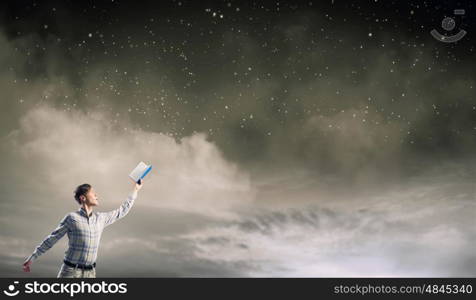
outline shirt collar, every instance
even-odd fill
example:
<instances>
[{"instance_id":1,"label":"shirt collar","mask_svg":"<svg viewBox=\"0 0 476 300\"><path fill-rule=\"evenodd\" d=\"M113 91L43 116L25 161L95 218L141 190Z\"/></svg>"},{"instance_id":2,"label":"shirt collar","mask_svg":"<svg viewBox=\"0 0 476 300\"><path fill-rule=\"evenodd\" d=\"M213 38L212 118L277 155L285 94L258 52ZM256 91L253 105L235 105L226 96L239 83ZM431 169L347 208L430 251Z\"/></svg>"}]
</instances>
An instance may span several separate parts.
<instances>
[{"instance_id":1,"label":"shirt collar","mask_svg":"<svg viewBox=\"0 0 476 300\"><path fill-rule=\"evenodd\" d=\"M91 217L93 214L93 212L91 212L89 216L87 214L86 210L82 207L80 207L79 212L82 216L87 217Z\"/></svg>"}]
</instances>

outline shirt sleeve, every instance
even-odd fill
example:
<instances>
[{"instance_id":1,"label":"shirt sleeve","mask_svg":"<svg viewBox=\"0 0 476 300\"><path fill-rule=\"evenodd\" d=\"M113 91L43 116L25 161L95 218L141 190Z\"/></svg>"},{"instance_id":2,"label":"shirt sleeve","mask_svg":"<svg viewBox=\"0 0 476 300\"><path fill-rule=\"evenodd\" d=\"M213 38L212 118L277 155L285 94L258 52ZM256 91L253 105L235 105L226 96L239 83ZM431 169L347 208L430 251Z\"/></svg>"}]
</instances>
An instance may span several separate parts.
<instances>
[{"instance_id":1,"label":"shirt sleeve","mask_svg":"<svg viewBox=\"0 0 476 300\"><path fill-rule=\"evenodd\" d=\"M113 224L113 223L127 215L133 205L135 200L137 197L137 191L134 190L131 194L129 194L126 200L122 203L120 207L112 211L99 213L104 223L104 227Z\"/></svg>"},{"instance_id":2,"label":"shirt sleeve","mask_svg":"<svg viewBox=\"0 0 476 300\"><path fill-rule=\"evenodd\" d=\"M53 247L55 243L59 241L67 232L69 227L69 214L62 219L60 223L54 231L50 234L37 246L32 254L29 258L29 260L33 261L37 259L39 256L43 254L52 247Z\"/></svg>"}]
</instances>

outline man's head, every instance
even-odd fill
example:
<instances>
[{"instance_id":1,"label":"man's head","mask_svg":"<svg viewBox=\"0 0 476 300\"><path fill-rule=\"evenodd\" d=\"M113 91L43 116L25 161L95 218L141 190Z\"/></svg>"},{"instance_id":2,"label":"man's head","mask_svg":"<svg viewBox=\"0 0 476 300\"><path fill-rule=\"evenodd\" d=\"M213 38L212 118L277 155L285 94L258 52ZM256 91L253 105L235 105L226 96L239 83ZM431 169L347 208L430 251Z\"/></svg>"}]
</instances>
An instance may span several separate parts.
<instances>
[{"instance_id":1,"label":"man's head","mask_svg":"<svg viewBox=\"0 0 476 300\"><path fill-rule=\"evenodd\" d=\"M82 184L75 189L74 196L75 200L77 201L79 205L83 205L83 203L89 206L96 206L99 204L97 195L94 190L90 184Z\"/></svg>"}]
</instances>

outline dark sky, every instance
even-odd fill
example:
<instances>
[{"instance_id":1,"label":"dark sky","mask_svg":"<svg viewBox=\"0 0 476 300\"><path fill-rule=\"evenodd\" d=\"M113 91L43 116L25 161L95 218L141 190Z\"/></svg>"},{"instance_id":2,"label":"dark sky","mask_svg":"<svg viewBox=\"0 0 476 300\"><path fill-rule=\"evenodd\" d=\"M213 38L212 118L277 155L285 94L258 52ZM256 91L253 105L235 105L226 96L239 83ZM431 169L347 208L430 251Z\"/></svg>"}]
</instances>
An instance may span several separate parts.
<instances>
[{"instance_id":1,"label":"dark sky","mask_svg":"<svg viewBox=\"0 0 476 300\"><path fill-rule=\"evenodd\" d=\"M28 40L29 45L16 45L15 54L23 56L22 66L15 61L5 65L15 76L47 84L59 76L61 86L70 85L71 95L59 94L48 102L59 106L86 110L92 106L99 106L126 116L145 129L170 134L178 139L196 132L207 132L229 159L253 165L266 161L281 164L285 158L300 166L312 166L327 172L335 172L337 164L333 149L320 145L333 143L335 132L300 132L306 119L313 117L320 122L346 112L359 119L365 119L364 130L382 135L369 139L381 141L383 147L400 148L405 160L418 156L453 157L473 152L474 143L472 137L474 129L472 62L474 43L469 34L463 42L443 46L427 33L433 28L438 28L444 16L451 16L455 7L465 7L466 16L455 18L464 29L475 24L468 21L472 6L451 2L424 2L408 3L381 1L268 2L264 3L227 1L221 2L153 1L149 2L117 1L69 1L47 2L16 1L4 10L3 27L5 38L13 43ZM370 152L356 168L371 161L381 167L389 162L384 154L381 162L372 149L363 149ZM344 165L338 170L349 175L348 165ZM307 138L315 134L323 135L320 140ZM288 137L299 132L290 146ZM13 113L10 124L18 117Z\"/></svg>"},{"instance_id":2,"label":"dark sky","mask_svg":"<svg viewBox=\"0 0 476 300\"><path fill-rule=\"evenodd\" d=\"M7 1L0 3L0 88L2 92L0 103L0 161L3 165L0 221L2 226L0 268L2 276L21 276L19 264L67 212L76 208L70 194L76 185L88 181L98 189L106 210L117 207L130 189L127 173L138 161L144 160L156 166L132 213L104 235L98 260L103 276L473 276L476 265L474 253L474 174L476 142L475 24L474 4L470 1L264 1L113 1ZM31 276L55 276L65 244L60 244L39 260ZM466 29L467 35L455 43L441 43L429 34L433 28L448 36ZM454 18L456 27L449 32L441 28L444 17ZM454 15L454 9L464 9L464 15Z\"/></svg>"}]
</instances>

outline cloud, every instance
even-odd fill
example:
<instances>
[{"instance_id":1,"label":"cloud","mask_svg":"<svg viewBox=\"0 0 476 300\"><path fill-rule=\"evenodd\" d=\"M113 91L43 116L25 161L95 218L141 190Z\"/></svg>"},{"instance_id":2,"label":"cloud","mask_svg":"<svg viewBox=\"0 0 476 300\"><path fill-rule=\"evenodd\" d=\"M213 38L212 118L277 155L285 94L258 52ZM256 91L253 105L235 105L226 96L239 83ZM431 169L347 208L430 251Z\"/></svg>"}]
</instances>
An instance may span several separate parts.
<instances>
[{"instance_id":1,"label":"cloud","mask_svg":"<svg viewBox=\"0 0 476 300\"><path fill-rule=\"evenodd\" d=\"M222 261L228 263L246 262L253 267L246 270L245 276L314 277L343 276L359 277L389 276L422 277L455 276L474 276L474 255L469 249L474 247L475 230L470 220L475 217L471 198L459 188L461 183L447 181L445 185L427 175L415 180L426 180L427 184L420 182L414 186L399 186L372 196L354 195L352 206L348 205L349 199L343 199L339 202L310 202L306 205L291 204L286 207L257 209L241 218L206 228L201 228L181 236L196 242L195 256L212 261Z\"/></svg>"},{"instance_id":2,"label":"cloud","mask_svg":"<svg viewBox=\"0 0 476 300\"><path fill-rule=\"evenodd\" d=\"M231 207L251 201L254 197L248 174L236 165L224 159L220 151L202 132L183 138L177 143L172 137L159 133L141 131L122 121L111 122L110 117L98 111L86 113L75 111L62 111L46 105L42 105L30 111L22 118L20 128L11 133L6 141L18 155L22 163L31 166L25 175L46 186L54 187L60 182L63 189L59 192L62 197L67 198L71 197L74 187L83 182L89 182L93 184L106 205L117 205L132 184L127 175L137 163L142 160L152 164L154 168L152 174L145 181L146 186L137 205L172 208L180 210L218 216L229 213Z\"/></svg>"},{"instance_id":3,"label":"cloud","mask_svg":"<svg viewBox=\"0 0 476 300\"><path fill-rule=\"evenodd\" d=\"M148 132L135 128L125 120L111 123L107 113L98 111L86 113L79 111L60 110L47 105L39 105L26 113L21 119L19 127L3 139L3 144L12 160L10 180L16 183L21 182L22 186L9 186L7 190L12 196L2 200L2 215L0 220L3 225L1 249L2 255L1 264L9 267L5 271L22 277L19 266L34 248L55 226L63 214L77 208L71 195L75 186L83 182L91 182L100 195L100 211L117 208L133 186L127 175L139 160L143 160L154 165L154 171L149 175L132 211L127 217L127 222L119 222L104 235L98 262L103 265L103 276L120 276L122 270L114 268L114 261L122 261L133 253L139 255L124 276L173 276L213 274L217 276L231 276L238 273L231 268L208 261L202 262L191 254L189 242L174 236L174 231L179 234L198 227L235 216L239 207L249 204L256 196L248 173L223 157L219 149L201 132L177 141L172 137L159 133ZM64 238L36 263L34 276L52 276L57 263L54 257L60 257L66 244ZM34 228L29 228L33 214L36 221Z\"/></svg>"}]
</instances>

